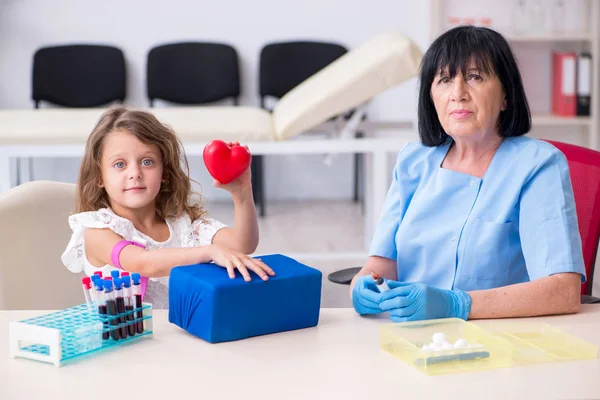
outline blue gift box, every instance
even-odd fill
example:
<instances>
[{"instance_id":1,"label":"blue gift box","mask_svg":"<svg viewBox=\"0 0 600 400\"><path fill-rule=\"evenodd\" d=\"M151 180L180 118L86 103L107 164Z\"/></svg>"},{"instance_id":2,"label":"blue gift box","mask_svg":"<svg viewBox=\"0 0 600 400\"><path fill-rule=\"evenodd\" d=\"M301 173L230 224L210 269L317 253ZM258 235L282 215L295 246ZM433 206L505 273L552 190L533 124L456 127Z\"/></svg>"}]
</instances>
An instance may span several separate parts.
<instances>
[{"instance_id":1,"label":"blue gift box","mask_svg":"<svg viewBox=\"0 0 600 400\"><path fill-rule=\"evenodd\" d=\"M212 343L237 340L255 336L317 326L319 316L322 279L321 272L282 255L269 255L260 257L264 263L274 270L276 275L265 282L251 271L252 281L246 283L237 270L235 279L229 278L227 270L214 264L201 264L178 267L171 270L169 285L169 321L190 333Z\"/></svg>"}]
</instances>

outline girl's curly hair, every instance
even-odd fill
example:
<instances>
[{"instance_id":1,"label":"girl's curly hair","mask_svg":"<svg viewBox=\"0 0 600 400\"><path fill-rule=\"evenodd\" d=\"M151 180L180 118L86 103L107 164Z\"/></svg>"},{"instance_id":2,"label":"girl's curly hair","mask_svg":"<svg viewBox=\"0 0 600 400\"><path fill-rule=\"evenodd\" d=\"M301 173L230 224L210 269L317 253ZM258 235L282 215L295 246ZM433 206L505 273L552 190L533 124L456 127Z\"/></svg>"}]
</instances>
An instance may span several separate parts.
<instances>
[{"instance_id":1,"label":"girl's curly hair","mask_svg":"<svg viewBox=\"0 0 600 400\"><path fill-rule=\"evenodd\" d=\"M104 188L100 187L101 181L101 159L104 141L111 132L118 130L124 130L132 134L143 143L156 145L161 150L163 165L163 176L164 180L156 200L157 214L163 219L170 217L177 218L186 212L193 221L206 215L201 203L191 203L191 197L194 193L192 190L188 162L180 140L172 129L158 121L154 115L145 111L127 108L120 105L111 108L104 112L88 138L83 159L80 168L76 191L76 212L96 211L101 208L106 208L110 206L108 195Z\"/></svg>"}]
</instances>

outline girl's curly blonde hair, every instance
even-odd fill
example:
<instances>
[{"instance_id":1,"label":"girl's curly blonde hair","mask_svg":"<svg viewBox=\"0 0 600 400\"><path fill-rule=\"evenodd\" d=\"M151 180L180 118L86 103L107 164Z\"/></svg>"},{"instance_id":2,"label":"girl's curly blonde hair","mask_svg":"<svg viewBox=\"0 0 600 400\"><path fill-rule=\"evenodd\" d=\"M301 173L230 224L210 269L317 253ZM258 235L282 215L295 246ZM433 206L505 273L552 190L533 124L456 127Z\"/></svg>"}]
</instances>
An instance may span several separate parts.
<instances>
[{"instance_id":1,"label":"girl's curly blonde hair","mask_svg":"<svg viewBox=\"0 0 600 400\"><path fill-rule=\"evenodd\" d=\"M143 143L157 146L161 150L163 165L163 182L159 193L156 199L157 214L163 219L170 217L176 218L187 213L193 221L206 215L201 203L191 203L191 197L194 193L191 187L188 162L180 140L172 129L158 121L153 114L141 110L129 109L123 106L115 106L104 112L88 138L83 159L81 165L76 190L76 201L75 208L77 213L97 210L110 207L108 195L104 188L100 187L101 181L101 159L104 141L111 132L118 130L124 130L132 134Z\"/></svg>"}]
</instances>

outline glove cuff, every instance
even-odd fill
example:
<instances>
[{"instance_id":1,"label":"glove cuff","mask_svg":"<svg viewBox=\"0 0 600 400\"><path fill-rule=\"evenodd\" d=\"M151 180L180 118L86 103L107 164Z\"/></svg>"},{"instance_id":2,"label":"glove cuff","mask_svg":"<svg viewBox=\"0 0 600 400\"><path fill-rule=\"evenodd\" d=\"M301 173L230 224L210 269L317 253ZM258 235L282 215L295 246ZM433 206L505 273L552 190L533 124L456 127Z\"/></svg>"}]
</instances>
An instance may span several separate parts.
<instances>
[{"instance_id":1,"label":"glove cuff","mask_svg":"<svg viewBox=\"0 0 600 400\"><path fill-rule=\"evenodd\" d=\"M459 289L453 289L452 292L453 292L455 301L454 308L455 317L465 320L468 320L468 316L470 312L472 303L472 299L466 292Z\"/></svg>"}]
</instances>

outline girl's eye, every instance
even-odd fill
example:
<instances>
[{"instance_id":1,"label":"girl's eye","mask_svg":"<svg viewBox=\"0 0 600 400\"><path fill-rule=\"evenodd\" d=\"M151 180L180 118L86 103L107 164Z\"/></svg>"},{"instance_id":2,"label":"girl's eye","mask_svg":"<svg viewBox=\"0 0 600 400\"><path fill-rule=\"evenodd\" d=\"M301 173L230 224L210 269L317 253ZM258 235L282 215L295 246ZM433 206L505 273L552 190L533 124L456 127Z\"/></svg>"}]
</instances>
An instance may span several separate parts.
<instances>
[{"instance_id":1,"label":"girl's eye","mask_svg":"<svg viewBox=\"0 0 600 400\"><path fill-rule=\"evenodd\" d=\"M122 162L118 162L114 164L114 167L120 169L124 167L124 163Z\"/></svg>"},{"instance_id":2,"label":"girl's eye","mask_svg":"<svg viewBox=\"0 0 600 400\"><path fill-rule=\"evenodd\" d=\"M474 74L472 74L468 77L473 80L478 81L482 80L482 77L480 75Z\"/></svg>"},{"instance_id":3,"label":"girl's eye","mask_svg":"<svg viewBox=\"0 0 600 400\"><path fill-rule=\"evenodd\" d=\"M145 159L142 161L142 165L147 166L151 166L153 163L154 162L150 159Z\"/></svg>"},{"instance_id":4,"label":"girl's eye","mask_svg":"<svg viewBox=\"0 0 600 400\"><path fill-rule=\"evenodd\" d=\"M450 78L446 77L442 77L441 79L440 77L439 83L446 84L450 82Z\"/></svg>"}]
</instances>

